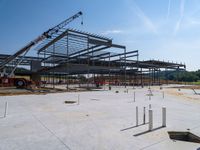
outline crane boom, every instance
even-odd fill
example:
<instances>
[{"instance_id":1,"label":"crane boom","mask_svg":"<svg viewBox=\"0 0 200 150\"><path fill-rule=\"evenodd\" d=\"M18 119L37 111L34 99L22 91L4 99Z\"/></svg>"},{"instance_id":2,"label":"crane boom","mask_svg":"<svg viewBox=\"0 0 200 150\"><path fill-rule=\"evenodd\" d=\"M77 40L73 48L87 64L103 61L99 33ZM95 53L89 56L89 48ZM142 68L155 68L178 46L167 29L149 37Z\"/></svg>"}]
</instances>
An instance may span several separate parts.
<instances>
[{"instance_id":1,"label":"crane boom","mask_svg":"<svg viewBox=\"0 0 200 150\"><path fill-rule=\"evenodd\" d=\"M62 22L54 27L48 30L41 35L35 39L19 50L14 54L8 57L0 66L0 70L4 69L5 66L16 58L24 53L26 53L35 45L46 38L50 38L53 34L57 33L60 29L64 27L72 21L82 15L83 14L81 11L79 12L67 19Z\"/></svg>"},{"instance_id":2,"label":"crane boom","mask_svg":"<svg viewBox=\"0 0 200 150\"><path fill-rule=\"evenodd\" d=\"M53 34L58 32L60 29L64 27L72 21L77 18L81 15L82 15L82 12L81 11L76 14L65 20L59 24L54 27L43 33L43 35L47 37L47 38L52 36Z\"/></svg>"}]
</instances>

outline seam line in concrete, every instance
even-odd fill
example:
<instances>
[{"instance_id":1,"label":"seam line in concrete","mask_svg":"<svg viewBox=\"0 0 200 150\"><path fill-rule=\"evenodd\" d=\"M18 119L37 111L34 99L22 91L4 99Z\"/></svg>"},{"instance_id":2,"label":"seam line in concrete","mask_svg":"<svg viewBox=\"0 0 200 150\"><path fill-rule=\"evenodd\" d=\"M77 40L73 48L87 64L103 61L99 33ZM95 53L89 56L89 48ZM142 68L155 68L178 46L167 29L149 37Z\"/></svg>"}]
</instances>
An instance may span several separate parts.
<instances>
[{"instance_id":1,"label":"seam line in concrete","mask_svg":"<svg viewBox=\"0 0 200 150\"><path fill-rule=\"evenodd\" d=\"M166 140L168 140L166 139L168 138L164 139L155 143L152 144L144 147L139 150L143 150L150 147L163 142Z\"/></svg>"},{"instance_id":2,"label":"seam line in concrete","mask_svg":"<svg viewBox=\"0 0 200 150\"><path fill-rule=\"evenodd\" d=\"M45 128L54 136L65 146L68 150L71 150L70 147L65 144L56 134L52 131L43 123L34 115L32 114L33 117Z\"/></svg>"}]
</instances>

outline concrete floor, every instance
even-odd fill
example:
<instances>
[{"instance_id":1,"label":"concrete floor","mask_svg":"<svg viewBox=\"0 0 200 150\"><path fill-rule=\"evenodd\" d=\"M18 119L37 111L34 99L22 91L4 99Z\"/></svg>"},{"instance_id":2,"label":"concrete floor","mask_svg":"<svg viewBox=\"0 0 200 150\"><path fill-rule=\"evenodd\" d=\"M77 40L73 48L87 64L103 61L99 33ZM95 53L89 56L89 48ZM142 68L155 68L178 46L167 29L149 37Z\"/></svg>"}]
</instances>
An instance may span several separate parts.
<instances>
[{"instance_id":1,"label":"concrete floor","mask_svg":"<svg viewBox=\"0 0 200 150\"><path fill-rule=\"evenodd\" d=\"M125 93L126 89L122 87L113 87L111 91L106 90L87 92L61 93L42 95L32 95L10 96L0 97L0 150L68 150L66 149L75 150L137 150L141 149L150 150L196 150L200 148L200 144L188 142L170 140L167 131L187 131L188 128L192 133L200 136L200 95L194 95L193 90L182 89L179 91L176 89L165 87L161 90L157 87L152 87L153 95L149 101L148 87L140 88L127 87L129 93ZM135 109L137 105L139 109L139 124L143 123L143 107L149 108L150 103L153 111L153 125L154 131L135 136L148 130L148 124L134 127L136 124ZM166 107L167 111L167 127L163 128L159 128L162 124L162 107ZM5 102L8 102L8 107L7 116L3 118ZM78 104L65 104L64 101L78 101L78 94L80 98ZM134 102L134 90L136 97L136 102ZM119 94L114 92L119 90ZM148 120L148 114L145 119ZM164 90L164 99L163 97Z\"/></svg>"}]
</instances>

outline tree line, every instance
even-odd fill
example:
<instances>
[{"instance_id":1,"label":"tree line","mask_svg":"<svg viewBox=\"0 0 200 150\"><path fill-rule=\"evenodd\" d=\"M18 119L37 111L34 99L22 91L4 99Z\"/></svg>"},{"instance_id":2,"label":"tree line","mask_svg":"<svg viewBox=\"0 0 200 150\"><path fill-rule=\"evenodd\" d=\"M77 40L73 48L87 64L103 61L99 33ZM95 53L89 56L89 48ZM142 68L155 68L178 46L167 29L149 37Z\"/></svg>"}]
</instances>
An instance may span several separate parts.
<instances>
[{"instance_id":1,"label":"tree line","mask_svg":"<svg viewBox=\"0 0 200 150\"><path fill-rule=\"evenodd\" d=\"M160 73L162 79L174 80L175 81L191 82L195 82L200 81L200 70L196 70L198 71L166 71L168 72L162 71L161 73L161 75Z\"/></svg>"}]
</instances>

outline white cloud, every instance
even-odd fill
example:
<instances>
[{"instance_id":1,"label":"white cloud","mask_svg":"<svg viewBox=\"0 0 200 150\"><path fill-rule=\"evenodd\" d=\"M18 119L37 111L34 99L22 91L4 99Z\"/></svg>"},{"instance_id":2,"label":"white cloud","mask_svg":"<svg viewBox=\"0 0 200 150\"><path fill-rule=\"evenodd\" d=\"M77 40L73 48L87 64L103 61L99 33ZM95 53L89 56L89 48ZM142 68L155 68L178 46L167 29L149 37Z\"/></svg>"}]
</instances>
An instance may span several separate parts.
<instances>
[{"instance_id":1,"label":"white cloud","mask_svg":"<svg viewBox=\"0 0 200 150\"><path fill-rule=\"evenodd\" d=\"M103 35L116 34L120 34L124 32L125 31L119 30L114 30L116 29L112 30L108 30L102 33Z\"/></svg>"},{"instance_id":2,"label":"white cloud","mask_svg":"<svg viewBox=\"0 0 200 150\"><path fill-rule=\"evenodd\" d=\"M174 31L174 35L176 35L179 30L183 19L185 6L185 0L181 0L180 5L180 16L175 26Z\"/></svg>"},{"instance_id":3,"label":"white cloud","mask_svg":"<svg viewBox=\"0 0 200 150\"><path fill-rule=\"evenodd\" d=\"M171 0L169 0L168 5L168 6L167 19L169 18L171 7Z\"/></svg>"},{"instance_id":4,"label":"white cloud","mask_svg":"<svg viewBox=\"0 0 200 150\"><path fill-rule=\"evenodd\" d=\"M184 20L185 21L182 21L181 29L182 27L182 29L190 31L192 33L193 32L198 33L196 32L200 33L198 31L200 30L198 30L200 23L200 22L198 18L189 17L185 17ZM193 38L195 36L194 34ZM196 30L197 28L197 31Z\"/></svg>"},{"instance_id":5,"label":"white cloud","mask_svg":"<svg viewBox=\"0 0 200 150\"><path fill-rule=\"evenodd\" d=\"M181 23L182 19L180 18L176 23L174 30L174 35L176 35L180 28Z\"/></svg>"},{"instance_id":6,"label":"white cloud","mask_svg":"<svg viewBox=\"0 0 200 150\"><path fill-rule=\"evenodd\" d=\"M153 23L149 17L147 17L147 16L141 8L135 3L134 4L135 9L134 7L133 9L140 20L142 21L146 28L147 28L151 31L155 33L157 33L157 29L155 25Z\"/></svg>"},{"instance_id":7,"label":"white cloud","mask_svg":"<svg viewBox=\"0 0 200 150\"><path fill-rule=\"evenodd\" d=\"M200 21L198 20L191 20L190 24L191 23L193 25L200 25Z\"/></svg>"}]
</instances>

